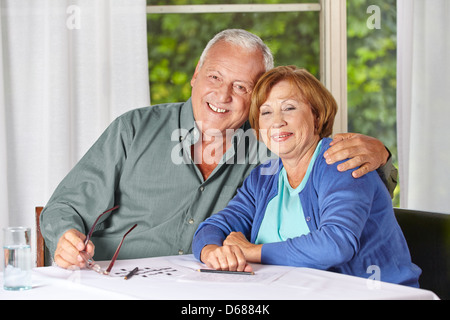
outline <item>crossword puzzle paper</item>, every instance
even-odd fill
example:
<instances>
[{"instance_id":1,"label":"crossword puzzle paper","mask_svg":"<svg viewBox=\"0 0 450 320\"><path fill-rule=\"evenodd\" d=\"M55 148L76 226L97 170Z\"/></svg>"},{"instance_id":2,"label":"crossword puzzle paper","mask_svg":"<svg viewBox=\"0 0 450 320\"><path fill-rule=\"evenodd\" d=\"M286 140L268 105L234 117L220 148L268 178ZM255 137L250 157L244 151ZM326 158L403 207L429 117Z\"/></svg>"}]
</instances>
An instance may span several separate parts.
<instances>
[{"instance_id":1,"label":"crossword puzzle paper","mask_svg":"<svg viewBox=\"0 0 450 320\"><path fill-rule=\"evenodd\" d=\"M152 267L139 267L138 272L133 276L136 277L149 278L157 276L171 276L178 277L184 274L180 271L173 267L168 266L166 267L160 267L156 268ZM134 268L120 268L112 271L110 275L114 277L124 277L128 275Z\"/></svg>"}]
</instances>

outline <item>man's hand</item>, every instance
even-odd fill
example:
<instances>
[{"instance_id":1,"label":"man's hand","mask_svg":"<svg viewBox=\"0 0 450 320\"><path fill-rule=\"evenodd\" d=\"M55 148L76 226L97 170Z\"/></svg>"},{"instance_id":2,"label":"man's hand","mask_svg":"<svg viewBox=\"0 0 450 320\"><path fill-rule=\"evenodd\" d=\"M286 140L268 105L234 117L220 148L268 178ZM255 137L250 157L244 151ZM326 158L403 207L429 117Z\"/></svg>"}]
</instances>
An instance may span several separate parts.
<instances>
[{"instance_id":1,"label":"man's hand","mask_svg":"<svg viewBox=\"0 0 450 320\"><path fill-rule=\"evenodd\" d=\"M84 241L85 243L86 236L77 230L71 229L64 233L59 240L55 251L54 258L57 265L63 268L68 268L72 266L77 266L81 268L85 267L85 263L83 259L79 254L79 252L85 250ZM86 250L92 257L94 254L95 246L90 240L87 246Z\"/></svg>"},{"instance_id":2,"label":"man's hand","mask_svg":"<svg viewBox=\"0 0 450 320\"><path fill-rule=\"evenodd\" d=\"M336 134L330 146L331 146L324 154L327 163L332 164L349 158L349 160L338 165L338 170L342 172L359 167L359 169L355 170L352 174L354 178L360 178L369 172L373 171L386 164L389 157L389 153L382 142L374 138L359 134L348 133L344 134Z\"/></svg>"},{"instance_id":3,"label":"man's hand","mask_svg":"<svg viewBox=\"0 0 450 320\"><path fill-rule=\"evenodd\" d=\"M207 245L202 249L201 254L201 261L207 265L208 267L216 270L246 272L253 272L252 268L247 262L244 255L238 246L227 246Z\"/></svg>"}]
</instances>

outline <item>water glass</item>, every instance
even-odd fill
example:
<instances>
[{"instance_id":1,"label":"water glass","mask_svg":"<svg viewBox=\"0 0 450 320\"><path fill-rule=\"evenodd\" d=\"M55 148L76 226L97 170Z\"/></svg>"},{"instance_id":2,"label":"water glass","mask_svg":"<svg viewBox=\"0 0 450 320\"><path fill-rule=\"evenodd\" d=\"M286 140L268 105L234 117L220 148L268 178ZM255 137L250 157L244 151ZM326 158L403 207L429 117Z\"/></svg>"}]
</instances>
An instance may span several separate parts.
<instances>
[{"instance_id":1,"label":"water glass","mask_svg":"<svg viewBox=\"0 0 450 320\"><path fill-rule=\"evenodd\" d=\"M20 227L9 227L3 229L4 236L3 240L4 258L4 290L26 290L31 289L32 285L31 281L32 265L30 240L31 242L31 232L30 228Z\"/></svg>"}]
</instances>

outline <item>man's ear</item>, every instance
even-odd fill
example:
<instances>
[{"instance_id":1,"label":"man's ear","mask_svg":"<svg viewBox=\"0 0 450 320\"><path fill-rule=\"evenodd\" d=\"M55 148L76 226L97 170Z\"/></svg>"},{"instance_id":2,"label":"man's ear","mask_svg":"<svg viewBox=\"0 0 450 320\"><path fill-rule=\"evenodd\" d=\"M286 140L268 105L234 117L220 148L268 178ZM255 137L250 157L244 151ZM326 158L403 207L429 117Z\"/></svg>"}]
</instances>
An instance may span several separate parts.
<instances>
[{"instance_id":1,"label":"man's ear","mask_svg":"<svg viewBox=\"0 0 450 320\"><path fill-rule=\"evenodd\" d=\"M194 73L190 83L192 88L193 87L194 87L195 82L197 77L200 70L200 67L199 62L197 65Z\"/></svg>"}]
</instances>

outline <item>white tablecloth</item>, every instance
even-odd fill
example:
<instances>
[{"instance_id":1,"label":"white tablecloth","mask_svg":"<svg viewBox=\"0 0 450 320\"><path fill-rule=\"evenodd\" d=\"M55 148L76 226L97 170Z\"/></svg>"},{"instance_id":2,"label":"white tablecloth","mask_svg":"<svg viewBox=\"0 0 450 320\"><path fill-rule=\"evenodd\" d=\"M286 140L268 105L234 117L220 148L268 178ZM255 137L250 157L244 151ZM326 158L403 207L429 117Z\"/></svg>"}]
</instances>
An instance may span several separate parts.
<instances>
[{"instance_id":1,"label":"white tablecloth","mask_svg":"<svg viewBox=\"0 0 450 320\"><path fill-rule=\"evenodd\" d=\"M381 299L385 300L398 299L413 299L432 300L438 298L433 292L397 285L312 269L262 265L257 264L253 265L255 272L254 276L244 275L209 274L196 271L205 266L195 260L192 255L187 255L131 260L117 261L110 276L101 275L89 270L80 270L70 271L55 267L33 268L33 289L25 291L13 292L4 290L1 282L0 300L11 299L152 299L175 300L290 300L313 299ZM125 273L139 266L139 274L128 280L124 280Z\"/></svg>"}]
</instances>

